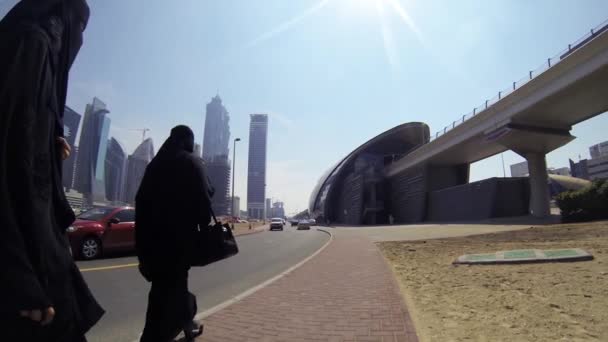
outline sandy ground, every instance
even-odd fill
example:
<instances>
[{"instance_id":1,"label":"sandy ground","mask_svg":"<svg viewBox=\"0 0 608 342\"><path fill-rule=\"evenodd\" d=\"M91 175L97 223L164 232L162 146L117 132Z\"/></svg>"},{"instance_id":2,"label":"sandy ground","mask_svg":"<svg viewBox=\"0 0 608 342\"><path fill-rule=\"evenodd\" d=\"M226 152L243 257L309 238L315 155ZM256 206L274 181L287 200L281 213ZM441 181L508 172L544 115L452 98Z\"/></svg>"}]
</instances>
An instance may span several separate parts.
<instances>
[{"instance_id":1,"label":"sandy ground","mask_svg":"<svg viewBox=\"0 0 608 342\"><path fill-rule=\"evenodd\" d=\"M255 223L251 223L251 229L248 228L250 227L249 223L236 223L234 229L233 234L236 236L241 235L248 234L256 230L262 229L264 225L263 223L259 222L253 222Z\"/></svg>"},{"instance_id":2,"label":"sandy ground","mask_svg":"<svg viewBox=\"0 0 608 342\"><path fill-rule=\"evenodd\" d=\"M533 227L525 230L465 237L422 241L378 243L380 247L392 266L413 316L418 333L422 341L608 341L608 222ZM529 248L549 249L579 247L593 254L596 259L584 262L481 266L454 266L450 263L461 254L481 253L505 250Z\"/></svg>"}]
</instances>

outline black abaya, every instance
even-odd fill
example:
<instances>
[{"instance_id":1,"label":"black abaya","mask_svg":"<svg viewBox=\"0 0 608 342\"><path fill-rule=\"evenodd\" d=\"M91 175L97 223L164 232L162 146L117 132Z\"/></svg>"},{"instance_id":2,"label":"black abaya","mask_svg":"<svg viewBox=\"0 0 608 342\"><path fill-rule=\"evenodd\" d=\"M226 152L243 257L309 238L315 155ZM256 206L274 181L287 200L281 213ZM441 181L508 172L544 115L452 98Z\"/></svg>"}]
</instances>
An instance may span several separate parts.
<instances>
[{"instance_id":1,"label":"black abaya","mask_svg":"<svg viewBox=\"0 0 608 342\"><path fill-rule=\"evenodd\" d=\"M202 159L193 155L194 135L187 126L177 126L171 131L171 135L148 166L136 197L136 243L141 273L152 283L150 292L145 326L141 341L146 342L154 341L163 342L171 340L182 329L191 322L196 312L196 298L187 290L187 279L195 232L198 225L207 226L210 219L210 203L208 183Z\"/></svg>"},{"instance_id":2,"label":"black abaya","mask_svg":"<svg viewBox=\"0 0 608 342\"><path fill-rule=\"evenodd\" d=\"M88 19L88 8L83 0L24 0L13 8L0 23L0 161L0 318L0 337L9 336L21 341L83 341L85 333L103 316L103 310L92 296L69 252L65 231L75 218L61 186L61 160L56 138L63 136L63 114L69 69L80 47L84 25ZM18 314L22 310L43 310L51 306L55 308L56 316L52 323L44 327Z\"/></svg>"}]
</instances>

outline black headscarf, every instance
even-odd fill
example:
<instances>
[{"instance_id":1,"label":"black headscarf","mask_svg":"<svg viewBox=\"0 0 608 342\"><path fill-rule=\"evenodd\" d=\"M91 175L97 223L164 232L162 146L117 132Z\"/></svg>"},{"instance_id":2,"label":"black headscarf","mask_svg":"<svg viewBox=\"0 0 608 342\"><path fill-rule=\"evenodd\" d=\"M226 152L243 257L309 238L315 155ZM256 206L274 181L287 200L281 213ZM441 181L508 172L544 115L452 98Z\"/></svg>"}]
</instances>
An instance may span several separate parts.
<instances>
[{"instance_id":1,"label":"black headscarf","mask_svg":"<svg viewBox=\"0 0 608 342\"><path fill-rule=\"evenodd\" d=\"M58 40L57 45L58 50L54 61L56 88L56 100L58 121L62 123L63 113L66 102L69 71L83 43L83 34L89 19L90 11L86 0L22 0L10 10L0 23L0 34L13 34L17 31L25 30L34 26L40 27L51 37Z\"/></svg>"},{"instance_id":2,"label":"black headscarf","mask_svg":"<svg viewBox=\"0 0 608 342\"><path fill-rule=\"evenodd\" d=\"M170 136L164 143L161 147L157 155L157 158L164 159L168 157L175 156L178 152L183 151L191 153L194 151L194 134L192 130L187 126L183 125L179 125L174 127L171 131Z\"/></svg>"}]
</instances>

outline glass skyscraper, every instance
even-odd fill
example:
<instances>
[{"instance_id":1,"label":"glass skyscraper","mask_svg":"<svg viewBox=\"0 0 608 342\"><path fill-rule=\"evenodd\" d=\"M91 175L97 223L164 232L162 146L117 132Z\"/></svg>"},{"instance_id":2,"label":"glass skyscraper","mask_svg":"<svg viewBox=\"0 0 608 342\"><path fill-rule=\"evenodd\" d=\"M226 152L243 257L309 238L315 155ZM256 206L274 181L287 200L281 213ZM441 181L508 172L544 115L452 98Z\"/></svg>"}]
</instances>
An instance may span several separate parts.
<instances>
[{"instance_id":1,"label":"glass skyscraper","mask_svg":"<svg viewBox=\"0 0 608 342\"><path fill-rule=\"evenodd\" d=\"M217 94L206 107L206 113L202 154L207 166L207 170L211 185L216 192L212 198L212 207L217 215L227 215L230 211L230 175L231 169L229 157L229 144L230 138L229 113L223 105L221 98Z\"/></svg>"},{"instance_id":2,"label":"glass skyscraper","mask_svg":"<svg viewBox=\"0 0 608 342\"><path fill-rule=\"evenodd\" d=\"M106 107L106 104L97 98L94 98L91 104L87 104L84 117L80 139L78 155L75 185L75 189L83 194L85 205L91 205L93 201L106 201L105 186L105 162L110 124L110 119L106 116L109 112Z\"/></svg>"},{"instance_id":3,"label":"glass skyscraper","mask_svg":"<svg viewBox=\"0 0 608 342\"><path fill-rule=\"evenodd\" d=\"M115 138L111 138L108 145L105 163L105 174L106 196L108 201L115 202L119 202L123 201L123 192L126 170L126 154L120 143Z\"/></svg>"},{"instance_id":4,"label":"glass skyscraper","mask_svg":"<svg viewBox=\"0 0 608 342\"><path fill-rule=\"evenodd\" d=\"M264 219L265 213L266 164L267 160L267 147L268 115L264 114L252 114L250 123L249 140L248 177L247 202L248 218Z\"/></svg>"},{"instance_id":5,"label":"glass skyscraper","mask_svg":"<svg viewBox=\"0 0 608 342\"><path fill-rule=\"evenodd\" d=\"M125 197L123 201L131 204L135 204L135 197L145 172L147 166L153 158L155 153L152 139L148 138L141 143L136 149L133 154L128 157L126 182L125 187Z\"/></svg>"},{"instance_id":6,"label":"glass skyscraper","mask_svg":"<svg viewBox=\"0 0 608 342\"><path fill-rule=\"evenodd\" d=\"M63 171L62 180L63 186L67 191L73 187L74 177L74 172L76 161L76 148L75 146L77 133L82 116L68 106L65 107L63 122L64 122L64 137L68 143L72 148L72 152L69 158L63 161Z\"/></svg>"},{"instance_id":7,"label":"glass skyscraper","mask_svg":"<svg viewBox=\"0 0 608 342\"><path fill-rule=\"evenodd\" d=\"M230 137L229 114L223 105L221 99L218 95L212 98L211 102L206 105L206 115L204 131L203 150L202 154L204 161L211 161L215 156L229 155L229 143Z\"/></svg>"}]
</instances>

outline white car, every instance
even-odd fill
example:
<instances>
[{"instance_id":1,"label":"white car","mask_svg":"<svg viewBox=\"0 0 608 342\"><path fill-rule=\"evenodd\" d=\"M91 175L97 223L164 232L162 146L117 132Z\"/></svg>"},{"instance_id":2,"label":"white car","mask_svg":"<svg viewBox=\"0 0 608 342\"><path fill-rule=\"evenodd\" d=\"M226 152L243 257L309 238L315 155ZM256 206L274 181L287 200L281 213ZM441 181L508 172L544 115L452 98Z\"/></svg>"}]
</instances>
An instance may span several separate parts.
<instances>
[{"instance_id":1,"label":"white car","mask_svg":"<svg viewBox=\"0 0 608 342\"><path fill-rule=\"evenodd\" d=\"M300 220L298 223L297 230L309 230L311 229L311 225L309 221L307 220Z\"/></svg>"},{"instance_id":2,"label":"white car","mask_svg":"<svg viewBox=\"0 0 608 342\"><path fill-rule=\"evenodd\" d=\"M282 232L284 224L282 219L280 218L272 218L270 225L270 230L276 230L274 229L281 230Z\"/></svg>"}]
</instances>

